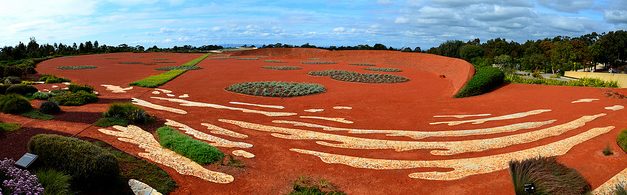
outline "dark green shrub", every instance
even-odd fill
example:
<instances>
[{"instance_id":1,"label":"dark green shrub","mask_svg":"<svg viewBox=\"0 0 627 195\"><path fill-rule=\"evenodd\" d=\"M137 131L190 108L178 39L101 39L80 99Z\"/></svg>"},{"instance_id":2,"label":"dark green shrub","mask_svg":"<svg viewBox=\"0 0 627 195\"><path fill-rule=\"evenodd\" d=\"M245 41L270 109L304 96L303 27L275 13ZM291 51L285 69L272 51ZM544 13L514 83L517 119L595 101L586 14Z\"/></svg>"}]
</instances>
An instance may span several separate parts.
<instances>
[{"instance_id":1,"label":"dark green shrub","mask_svg":"<svg viewBox=\"0 0 627 195\"><path fill-rule=\"evenodd\" d=\"M6 89L6 94L11 94L11 93L23 95L24 96L38 92L38 89L31 85L15 84L17 85L12 85Z\"/></svg>"},{"instance_id":2,"label":"dark green shrub","mask_svg":"<svg viewBox=\"0 0 627 195\"><path fill-rule=\"evenodd\" d=\"M22 116L35 119L42 120L50 120L54 119L54 116L47 114L45 114L38 110L33 110L19 114Z\"/></svg>"},{"instance_id":3,"label":"dark green shrub","mask_svg":"<svg viewBox=\"0 0 627 195\"><path fill-rule=\"evenodd\" d=\"M73 186L85 189L100 186L106 186L119 178L119 166L115 156L103 149L89 142L74 138L57 135L47 134L39 134L32 137L28 144L28 152L38 155L38 163L44 167L62 171L72 176L72 180Z\"/></svg>"},{"instance_id":4,"label":"dark green shrub","mask_svg":"<svg viewBox=\"0 0 627 195\"><path fill-rule=\"evenodd\" d=\"M107 111L103 113L103 117L107 118L111 118L124 119L128 121L128 123L135 124L144 124L154 121L153 117L148 114L145 110L138 106L134 105L130 103L112 103Z\"/></svg>"},{"instance_id":5,"label":"dark green shrub","mask_svg":"<svg viewBox=\"0 0 627 195\"><path fill-rule=\"evenodd\" d=\"M557 162L556 158L552 157L540 157L519 161L511 161L509 164L511 174L516 194L529 194L524 191L524 184L531 183L535 185L536 189L536 194L585 194L591 190L590 184L575 170L567 167Z\"/></svg>"},{"instance_id":6,"label":"dark green shrub","mask_svg":"<svg viewBox=\"0 0 627 195\"><path fill-rule=\"evenodd\" d=\"M323 85L308 83L282 82L267 81L263 82L253 82L239 83L229 86L226 90L237 93L259 96L278 97L290 97L301 96L320 93L324 92L326 90Z\"/></svg>"},{"instance_id":7,"label":"dark green shrub","mask_svg":"<svg viewBox=\"0 0 627 195\"><path fill-rule=\"evenodd\" d=\"M42 100L47 100L49 98L49 94L44 92L35 92L32 96L32 98Z\"/></svg>"},{"instance_id":8,"label":"dark green shrub","mask_svg":"<svg viewBox=\"0 0 627 195\"><path fill-rule=\"evenodd\" d=\"M602 151L602 152L605 156L609 156L614 154L609 145L607 145Z\"/></svg>"},{"instance_id":9,"label":"dark green shrub","mask_svg":"<svg viewBox=\"0 0 627 195\"><path fill-rule=\"evenodd\" d=\"M0 106L2 113L18 114L26 112L27 112L33 109L30 103L27 99L20 95L16 94L7 94L9 95L0 96Z\"/></svg>"},{"instance_id":10,"label":"dark green shrub","mask_svg":"<svg viewBox=\"0 0 627 195\"><path fill-rule=\"evenodd\" d=\"M6 90L12 85L8 85L0 84L0 94L6 94Z\"/></svg>"},{"instance_id":11,"label":"dark green shrub","mask_svg":"<svg viewBox=\"0 0 627 195\"><path fill-rule=\"evenodd\" d=\"M202 141L200 141L189 136L181 133L174 129L169 127L162 127L157 130L157 134L159 138L159 141L162 146L170 149L200 164L208 164L221 161L224 157L224 155L221 151L214 147Z\"/></svg>"},{"instance_id":12,"label":"dark green shrub","mask_svg":"<svg viewBox=\"0 0 627 195\"><path fill-rule=\"evenodd\" d=\"M57 94L55 94L53 98L50 98L50 102L51 100L59 105L68 106L77 106L84 105L89 103L93 103L98 101L98 97L95 94L84 91L79 91L75 93L70 91L64 91L66 92L61 92Z\"/></svg>"},{"instance_id":13,"label":"dark green shrub","mask_svg":"<svg viewBox=\"0 0 627 195\"><path fill-rule=\"evenodd\" d=\"M122 126L128 126L129 122L128 120L119 118L99 118L94 124L95 126L102 127L108 127L117 125Z\"/></svg>"},{"instance_id":14,"label":"dark green shrub","mask_svg":"<svg viewBox=\"0 0 627 195\"><path fill-rule=\"evenodd\" d=\"M22 80L20 77L14 76L9 76L5 78L3 82L5 84L9 84L7 85L14 84L19 84L23 81Z\"/></svg>"},{"instance_id":15,"label":"dark green shrub","mask_svg":"<svg viewBox=\"0 0 627 195\"><path fill-rule=\"evenodd\" d=\"M316 180L310 177L306 177L302 176L297 179L293 184L293 191L288 194L291 195L344 195L347 193L342 192L336 186L329 182L325 180Z\"/></svg>"},{"instance_id":16,"label":"dark green shrub","mask_svg":"<svg viewBox=\"0 0 627 195\"><path fill-rule=\"evenodd\" d=\"M94 88L93 87L88 85L71 84L68 86L68 90L75 93L79 91L84 91L89 93L93 93Z\"/></svg>"},{"instance_id":17,"label":"dark green shrub","mask_svg":"<svg viewBox=\"0 0 627 195\"><path fill-rule=\"evenodd\" d=\"M466 85L454 96L458 98L474 96L479 95L490 92L503 84L505 75L502 71L497 68L491 67L480 67L477 68L474 76L466 84Z\"/></svg>"},{"instance_id":18,"label":"dark green shrub","mask_svg":"<svg viewBox=\"0 0 627 195\"><path fill-rule=\"evenodd\" d=\"M619 135L618 134L617 140L617 144L621 147L623 151L627 152L627 129L623 129Z\"/></svg>"},{"instance_id":19,"label":"dark green shrub","mask_svg":"<svg viewBox=\"0 0 627 195\"><path fill-rule=\"evenodd\" d=\"M56 114L61 112L61 110L59 106L54 102L48 101L44 101L46 102L42 102L39 109L42 113L47 114Z\"/></svg>"},{"instance_id":20,"label":"dark green shrub","mask_svg":"<svg viewBox=\"0 0 627 195\"><path fill-rule=\"evenodd\" d=\"M59 171L52 169L45 169L36 171L36 175L39 181L44 188L44 194L49 195L63 195L72 194L70 187L71 176Z\"/></svg>"},{"instance_id":21,"label":"dark green shrub","mask_svg":"<svg viewBox=\"0 0 627 195\"><path fill-rule=\"evenodd\" d=\"M0 122L0 133L3 132L11 132L17 130L21 128L21 125L16 123L4 123Z\"/></svg>"},{"instance_id":22,"label":"dark green shrub","mask_svg":"<svg viewBox=\"0 0 627 195\"><path fill-rule=\"evenodd\" d=\"M65 78L57 77L53 75L41 75L39 79L39 81L42 81L46 83L58 83L67 82L71 82L71 80Z\"/></svg>"}]
</instances>

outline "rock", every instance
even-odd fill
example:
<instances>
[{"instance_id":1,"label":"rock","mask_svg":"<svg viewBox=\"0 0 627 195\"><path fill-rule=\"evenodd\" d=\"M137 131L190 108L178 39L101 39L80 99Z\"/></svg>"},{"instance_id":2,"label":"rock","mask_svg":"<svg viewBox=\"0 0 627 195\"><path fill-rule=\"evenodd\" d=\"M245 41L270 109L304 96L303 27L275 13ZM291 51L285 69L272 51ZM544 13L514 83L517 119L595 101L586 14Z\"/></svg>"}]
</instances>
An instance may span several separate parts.
<instances>
[{"instance_id":1,"label":"rock","mask_svg":"<svg viewBox=\"0 0 627 195\"><path fill-rule=\"evenodd\" d=\"M159 192L154 189L148 185L139 181L134 179L130 179L128 183L131 189L135 195L161 195L163 194Z\"/></svg>"}]
</instances>

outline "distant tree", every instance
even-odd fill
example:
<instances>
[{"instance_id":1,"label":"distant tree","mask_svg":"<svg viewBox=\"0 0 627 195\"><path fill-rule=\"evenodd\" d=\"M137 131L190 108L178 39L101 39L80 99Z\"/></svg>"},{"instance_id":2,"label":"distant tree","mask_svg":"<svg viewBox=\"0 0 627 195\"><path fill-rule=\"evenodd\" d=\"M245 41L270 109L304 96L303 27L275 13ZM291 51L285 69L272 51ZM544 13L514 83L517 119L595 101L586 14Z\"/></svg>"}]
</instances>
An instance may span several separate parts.
<instances>
[{"instance_id":1,"label":"distant tree","mask_svg":"<svg viewBox=\"0 0 627 195\"><path fill-rule=\"evenodd\" d=\"M387 47L385 45L378 43L376 43L373 47L374 50L387 50Z\"/></svg>"},{"instance_id":2,"label":"distant tree","mask_svg":"<svg viewBox=\"0 0 627 195\"><path fill-rule=\"evenodd\" d=\"M422 49L419 47L415 47L413 51L416 52L422 52Z\"/></svg>"},{"instance_id":3,"label":"distant tree","mask_svg":"<svg viewBox=\"0 0 627 195\"><path fill-rule=\"evenodd\" d=\"M460 57L468 61L472 61L472 59L483 56L484 52L483 48L478 45L470 44L466 44L459 49L459 53Z\"/></svg>"}]
</instances>

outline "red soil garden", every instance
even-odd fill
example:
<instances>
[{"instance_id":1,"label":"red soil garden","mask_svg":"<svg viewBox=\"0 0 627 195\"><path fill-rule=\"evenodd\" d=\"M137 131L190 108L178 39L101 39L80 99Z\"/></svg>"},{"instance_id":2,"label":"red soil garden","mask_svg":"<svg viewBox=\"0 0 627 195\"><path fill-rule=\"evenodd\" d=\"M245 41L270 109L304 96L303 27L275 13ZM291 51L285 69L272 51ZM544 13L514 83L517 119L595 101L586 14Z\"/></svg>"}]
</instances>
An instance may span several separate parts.
<instances>
[{"instance_id":1,"label":"red soil garden","mask_svg":"<svg viewBox=\"0 0 627 195\"><path fill-rule=\"evenodd\" d=\"M407 175L418 172L446 172L454 169L441 167L424 167L401 169L368 169L328 163L313 155L296 152L289 149L299 149L373 159L424 161L449 160L464 164L465 159L511 153L539 147L577 136L593 128L615 126L610 130L576 144L563 155L556 155L559 161L577 170L596 188L626 168L627 156L616 144L615 138L627 125L625 110L609 110L604 108L616 105L625 105L627 100L604 96L609 89L594 88L508 84L488 94L467 98L452 98L475 73L472 65L462 60L427 54L386 51L332 51L313 49L261 49L212 55L197 65L202 69L189 71L159 88L170 90L174 96L153 93L153 89L135 87L125 93L113 93L100 86L104 84L126 87L133 81L162 72L153 69L169 64L154 63L159 57L178 65L198 57L203 54L149 53L123 53L56 58L38 64L37 71L42 74L52 74L71 79L76 82L94 86L100 94L100 102L78 107L63 107L64 113L52 121L39 121L0 113L2 121L21 123L28 131L22 137L34 134L29 132L54 132L101 140L136 156L143 151L137 145L120 141L114 136L104 134L92 125L111 102L127 101L136 98L160 105L185 110L187 115L149 108L145 110L162 120L170 119L216 137L252 144L251 149L217 147L226 154L241 149L256 155L251 159L236 157L245 163L245 168L210 165L206 169L233 175L234 181L227 184L212 183L193 176L183 175L171 168L160 165L180 185L173 194L287 194L291 189L291 182L300 176L309 176L326 179L348 194L513 194L513 188L507 168L450 180L412 178ZM260 131L227 122L223 119L359 138L446 143L456 141L488 139L529 133L575 120L586 115L601 114L606 114L571 130L541 139L501 147L450 155L434 155L431 148L402 151L391 149L355 149L327 146L315 143L321 139L285 139L287 134ZM435 136L417 140L409 137L341 131L333 131L273 122L275 120L296 121L343 128L374 130L436 131L440 132L497 127L521 123L554 120L552 124L510 132L463 136ZM250 96L231 92L224 89L233 84L254 81L278 81L314 83L323 85L326 89L325 93L289 98ZM322 70L344 70L362 73L380 73L366 70L364 66L348 65L356 63L368 63L380 67L399 68L402 72L385 73L406 77L408 82L388 84L379 84L344 82L325 77L309 76L307 72ZM269 116L237 110L184 106L165 98L214 104L260 111L297 113L291 116ZM495 117L540 109L551 110L538 114L476 124L466 123L453 126L429 123L445 121L460 121ZM208 123L249 136L246 138L235 138L214 134L200 123ZM488 116L461 118L436 118L437 115L462 115L467 114L492 114ZM57 66L74 66L92 65L98 68L85 70L59 70ZM299 116L343 118L354 123L343 123ZM231 102L283 106L284 110L229 103ZM300 70L270 70L263 66L299 66ZM612 156L603 156L602 151L608 145L616 153ZM0 141L20 140L25 147L27 139L4 137ZM1 156L17 158L20 152L6 153ZM311 61L335 62L335 64L306 64ZM591 102L571 103L581 99L599 99ZM618 93L627 94L626 89L610 89ZM50 89L52 85L37 85L41 89ZM310 109L325 109L320 112L305 112ZM339 142L331 140L321 140L334 145ZM142 62L122 65L118 62ZM353 109L333 109L339 106ZM188 98L178 97L188 93Z\"/></svg>"}]
</instances>

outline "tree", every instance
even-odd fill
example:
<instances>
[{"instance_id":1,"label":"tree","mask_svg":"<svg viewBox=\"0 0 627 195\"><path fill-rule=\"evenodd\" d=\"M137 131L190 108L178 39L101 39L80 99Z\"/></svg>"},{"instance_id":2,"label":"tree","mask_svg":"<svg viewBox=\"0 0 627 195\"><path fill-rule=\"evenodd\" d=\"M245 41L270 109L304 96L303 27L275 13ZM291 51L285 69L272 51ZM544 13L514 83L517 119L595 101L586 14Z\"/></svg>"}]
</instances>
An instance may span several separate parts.
<instances>
[{"instance_id":1,"label":"tree","mask_svg":"<svg viewBox=\"0 0 627 195\"><path fill-rule=\"evenodd\" d=\"M378 43L374 45L373 48L375 50L387 50L387 47L385 45Z\"/></svg>"},{"instance_id":2,"label":"tree","mask_svg":"<svg viewBox=\"0 0 627 195\"><path fill-rule=\"evenodd\" d=\"M421 47L415 47L413 51L416 52L422 52L422 51Z\"/></svg>"},{"instance_id":3,"label":"tree","mask_svg":"<svg viewBox=\"0 0 627 195\"><path fill-rule=\"evenodd\" d=\"M459 53L460 57L468 61L472 61L475 58L483 56L484 50L480 46L472 44L466 44L459 49Z\"/></svg>"},{"instance_id":4,"label":"tree","mask_svg":"<svg viewBox=\"0 0 627 195\"><path fill-rule=\"evenodd\" d=\"M551 68L553 73L557 73L556 72L558 69L562 71L571 69L573 63L576 58L574 53L572 43L571 45L569 41L566 41L562 40L555 43L553 48L550 50L551 58L550 56L551 62Z\"/></svg>"}]
</instances>

